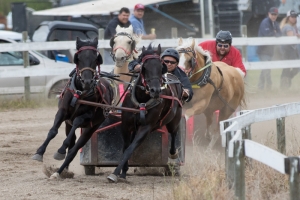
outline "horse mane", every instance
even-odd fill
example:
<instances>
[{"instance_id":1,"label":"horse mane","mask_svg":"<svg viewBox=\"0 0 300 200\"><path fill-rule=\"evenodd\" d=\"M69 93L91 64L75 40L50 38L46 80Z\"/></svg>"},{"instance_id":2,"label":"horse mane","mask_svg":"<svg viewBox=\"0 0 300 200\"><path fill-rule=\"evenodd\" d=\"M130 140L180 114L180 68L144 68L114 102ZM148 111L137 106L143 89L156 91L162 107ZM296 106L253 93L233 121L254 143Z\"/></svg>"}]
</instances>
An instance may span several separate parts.
<instances>
[{"instance_id":1,"label":"horse mane","mask_svg":"<svg viewBox=\"0 0 300 200\"><path fill-rule=\"evenodd\" d=\"M89 39L84 39L82 40L81 38L77 37L76 45L76 49L79 50L81 47L86 46L91 46L97 48L98 44L98 39L97 37L93 39L87 38Z\"/></svg>"},{"instance_id":2,"label":"horse mane","mask_svg":"<svg viewBox=\"0 0 300 200\"><path fill-rule=\"evenodd\" d=\"M133 28L131 24L129 27L122 27L118 25L116 28L116 34L123 32L128 33L136 43L136 44L140 42L141 40L141 34L140 36L136 34L133 32Z\"/></svg>"},{"instance_id":3,"label":"horse mane","mask_svg":"<svg viewBox=\"0 0 300 200\"><path fill-rule=\"evenodd\" d=\"M196 44L195 43L194 50L196 51L203 55L206 59L206 62L210 62L212 59L211 58L211 54L208 50L204 50L201 46L199 46Z\"/></svg>"},{"instance_id":4,"label":"horse mane","mask_svg":"<svg viewBox=\"0 0 300 200\"><path fill-rule=\"evenodd\" d=\"M201 46L197 46L199 45L195 43L193 49L194 51L198 52L206 58L206 62L208 62L212 60L211 58L211 54L208 50L204 50ZM184 39L182 45L178 46L177 49L186 48L191 47L192 44L194 39L190 37L185 40Z\"/></svg>"}]
</instances>

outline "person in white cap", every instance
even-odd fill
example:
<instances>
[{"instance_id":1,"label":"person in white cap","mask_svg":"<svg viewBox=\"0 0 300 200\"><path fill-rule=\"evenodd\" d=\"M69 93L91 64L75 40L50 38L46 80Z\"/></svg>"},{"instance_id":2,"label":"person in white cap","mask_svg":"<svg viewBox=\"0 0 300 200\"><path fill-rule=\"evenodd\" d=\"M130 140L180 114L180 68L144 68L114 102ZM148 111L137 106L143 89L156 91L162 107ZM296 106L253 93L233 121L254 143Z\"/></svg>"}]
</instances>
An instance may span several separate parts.
<instances>
[{"instance_id":1,"label":"person in white cap","mask_svg":"<svg viewBox=\"0 0 300 200\"><path fill-rule=\"evenodd\" d=\"M143 18L145 9L144 5L143 5L139 3L135 5L133 14L130 16L129 20L131 23L132 24L134 33L141 36L142 39L156 39L156 34L147 34L145 30L144 25Z\"/></svg>"}]
</instances>

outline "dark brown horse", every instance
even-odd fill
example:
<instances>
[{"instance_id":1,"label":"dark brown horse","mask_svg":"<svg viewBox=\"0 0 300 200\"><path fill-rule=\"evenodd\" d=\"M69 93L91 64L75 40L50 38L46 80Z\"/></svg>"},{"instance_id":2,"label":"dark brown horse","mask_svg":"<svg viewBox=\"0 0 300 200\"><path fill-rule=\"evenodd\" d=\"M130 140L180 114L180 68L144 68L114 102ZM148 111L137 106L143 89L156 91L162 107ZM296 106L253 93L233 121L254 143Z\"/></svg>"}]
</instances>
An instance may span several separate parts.
<instances>
[{"instance_id":1,"label":"dark brown horse","mask_svg":"<svg viewBox=\"0 0 300 200\"><path fill-rule=\"evenodd\" d=\"M58 151L53 157L58 160L63 160L66 154L66 150L68 147L68 153L64 162L57 173L53 174L50 178L59 178L59 174L64 170L75 157L79 149L83 147L100 125L105 119L104 113L102 108L98 108L91 106L79 104L76 103L78 99L94 102L103 103L111 105L113 98L113 90L108 81L103 78L100 78L100 64L102 64L102 56L97 52L98 39L81 41L78 37L76 43L77 52L74 57L74 62L76 65L76 74L75 71L70 81L61 95L59 101L58 110L55 117L53 126L50 130L46 139L42 145L38 149L36 153L33 157L34 160L43 161L43 156L49 143L58 133L58 129L65 120L65 130L67 137ZM76 139L75 130L80 127L83 129L82 133L77 142L75 143ZM98 73L97 70L97 65L98 67Z\"/></svg>"},{"instance_id":2,"label":"dark brown horse","mask_svg":"<svg viewBox=\"0 0 300 200\"><path fill-rule=\"evenodd\" d=\"M109 181L117 182L118 177L125 179L128 168L128 161L136 148L141 144L148 134L157 129L165 125L171 136L170 158L175 159L177 156L175 145L175 138L178 131L182 113L181 97L183 92L181 84L175 76L167 73L166 75L162 76L162 71L163 67L160 58L161 48L159 44L157 51L155 51L150 44L148 48L143 47L140 58L143 64L139 75L130 93L127 93L123 102L122 106L129 108L140 108L140 114L133 114L122 110L122 127L124 143L123 150L123 155L119 164L112 174L107 177ZM168 84L165 82L173 82L172 84ZM122 169L122 174L120 174Z\"/></svg>"}]
</instances>

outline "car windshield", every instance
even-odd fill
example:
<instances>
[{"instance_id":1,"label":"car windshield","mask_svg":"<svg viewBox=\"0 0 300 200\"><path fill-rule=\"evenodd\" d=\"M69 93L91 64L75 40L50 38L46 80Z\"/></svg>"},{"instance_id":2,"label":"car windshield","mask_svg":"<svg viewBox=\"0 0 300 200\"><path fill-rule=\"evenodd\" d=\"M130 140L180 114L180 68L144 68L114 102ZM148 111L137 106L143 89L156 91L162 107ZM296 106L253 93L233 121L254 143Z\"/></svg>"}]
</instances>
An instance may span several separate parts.
<instances>
[{"instance_id":1,"label":"car windshield","mask_svg":"<svg viewBox=\"0 0 300 200\"><path fill-rule=\"evenodd\" d=\"M48 26L40 26L34 33L34 34L32 38L34 42L45 42L47 39L48 33L49 35L49 30Z\"/></svg>"},{"instance_id":2,"label":"car windshield","mask_svg":"<svg viewBox=\"0 0 300 200\"><path fill-rule=\"evenodd\" d=\"M96 36L97 38L97 33L93 31L88 31L85 33L84 31L70 30L65 30L57 29L53 31L49 37L48 41L69 41L76 40L77 36L78 37L82 39L88 39L86 38L94 39Z\"/></svg>"}]
</instances>

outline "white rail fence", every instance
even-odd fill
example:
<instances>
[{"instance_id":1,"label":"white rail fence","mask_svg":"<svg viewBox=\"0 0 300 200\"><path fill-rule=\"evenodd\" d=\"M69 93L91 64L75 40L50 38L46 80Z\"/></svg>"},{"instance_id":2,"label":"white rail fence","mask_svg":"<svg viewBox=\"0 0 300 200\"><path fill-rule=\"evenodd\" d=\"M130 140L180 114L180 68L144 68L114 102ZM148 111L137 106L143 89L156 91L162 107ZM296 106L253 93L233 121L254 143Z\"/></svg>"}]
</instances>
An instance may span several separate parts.
<instances>
[{"instance_id":1,"label":"white rail fence","mask_svg":"<svg viewBox=\"0 0 300 200\"><path fill-rule=\"evenodd\" d=\"M251 158L265 164L283 174L289 174L290 195L290 199L300 199L300 177L299 179L300 166L299 162L300 160L299 156L291 157L284 156L286 150L285 145L285 117L293 115L300 114L300 102L296 102L294 103L289 103L261 109L253 110L241 111L239 116L225 120L220 122L220 133L222 137L222 146L225 147L226 161L226 177L230 187L234 188L237 199L241 200L245 200L245 158ZM276 119L277 125L277 147L279 152L251 140L251 124L258 122L267 121Z\"/></svg>"},{"instance_id":2,"label":"white rail fence","mask_svg":"<svg viewBox=\"0 0 300 200\"><path fill-rule=\"evenodd\" d=\"M0 52L13 51L28 51L35 50L39 51L46 50L54 50L75 49L76 44L75 41L58 41L56 42L40 42L18 43L10 43L0 44ZM296 37L268 37L260 38L257 37L253 38L233 38L233 46L248 46L271 45L298 44L300 44L300 40ZM244 63L247 70L275 69L284 68L295 68L300 67L300 60L282 60L278 61L249 62L245 61ZM161 44L162 47L178 47L178 39L158 39L153 41L147 40L142 40L137 46L139 49L143 46L148 46L151 41L155 44ZM56 70L51 70L44 73L32 73L29 68L21 72L15 72L14 74L19 77L25 75L22 77L31 76L59 75L60 75L62 71ZM99 50L102 49L110 49L109 40L99 40L98 43ZM3 71L5 72L0 72L0 77L10 77L13 75L7 71ZM208 39L201 38L195 38L197 44ZM114 67L111 65L102 65L102 68L107 69L111 69ZM242 53L246 54L247 52Z\"/></svg>"}]
</instances>

